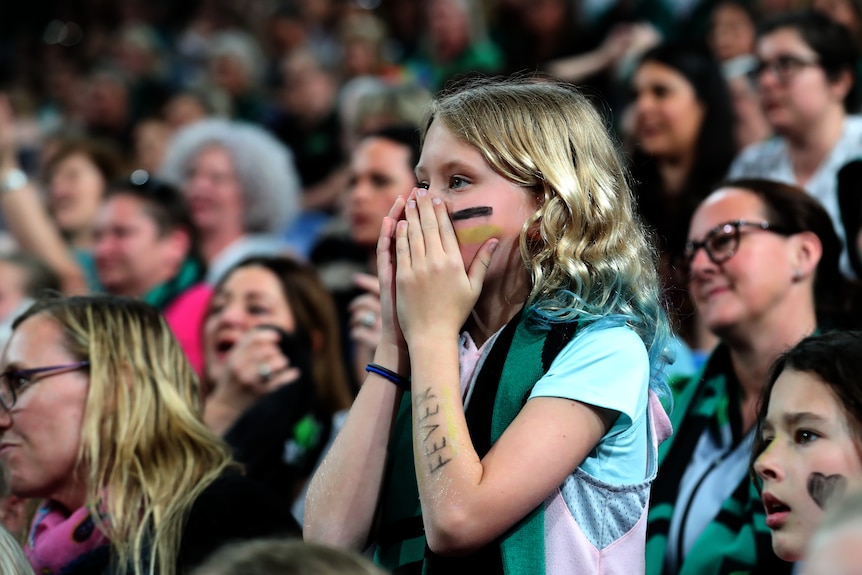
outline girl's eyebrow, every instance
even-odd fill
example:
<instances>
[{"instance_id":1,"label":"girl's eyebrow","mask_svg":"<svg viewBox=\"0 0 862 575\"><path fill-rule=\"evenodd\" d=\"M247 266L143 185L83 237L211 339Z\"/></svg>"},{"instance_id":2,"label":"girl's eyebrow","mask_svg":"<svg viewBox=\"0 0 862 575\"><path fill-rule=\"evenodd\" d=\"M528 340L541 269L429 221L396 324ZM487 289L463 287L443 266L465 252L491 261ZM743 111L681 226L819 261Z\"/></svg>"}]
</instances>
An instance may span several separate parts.
<instances>
[{"instance_id":1,"label":"girl's eyebrow","mask_svg":"<svg viewBox=\"0 0 862 575\"><path fill-rule=\"evenodd\" d=\"M813 423L818 424L827 422L827 418L810 412L793 412L784 414L783 418L786 425L789 427L807 423Z\"/></svg>"},{"instance_id":2,"label":"girl's eyebrow","mask_svg":"<svg viewBox=\"0 0 862 575\"><path fill-rule=\"evenodd\" d=\"M471 171L471 165L456 159L454 160L450 160L443 163L440 168L442 172L452 172ZM420 162L415 168L415 174L418 179L421 175L425 173L425 168Z\"/></svg>"}]
</instances>

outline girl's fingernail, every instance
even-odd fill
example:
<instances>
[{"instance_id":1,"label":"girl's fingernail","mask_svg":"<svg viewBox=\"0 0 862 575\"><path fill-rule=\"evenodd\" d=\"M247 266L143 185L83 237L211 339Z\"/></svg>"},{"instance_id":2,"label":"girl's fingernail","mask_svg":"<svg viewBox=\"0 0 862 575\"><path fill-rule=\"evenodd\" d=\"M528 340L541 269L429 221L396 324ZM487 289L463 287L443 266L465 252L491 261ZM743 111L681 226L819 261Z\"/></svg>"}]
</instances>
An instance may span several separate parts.
<instances>
[{"instance_id":1,"label":"girl's fingernail","mask_svg":"<svg viewBox=\"0 0 862 575\"><path fill-rule=\"evenodd\" d=\"M416 208L416 201L414 200L409 200L407 203L407 207L412 209Z\"/></svg>"},{"instance_id":2,"label":"girl's fingernail","mask_svg":"<svg viewBox=\"0 0 862 575\"><path fill-rule=\"evenodd\" d=\"M438 205L442 203L442 199L436 196L432 198L432 203L436 205Z\"/></svg>"},{"instance_id":3,"label":"girl's fingernail","mask_svg":"<svg viewBox=\"0 0 862 575\"><path fill-rule=\"evenodd\" d=\"M421 197L425 197L427 194L427 190L424 188L419 188L418 191L418 196Z\"/></svg>"}]
</instances>

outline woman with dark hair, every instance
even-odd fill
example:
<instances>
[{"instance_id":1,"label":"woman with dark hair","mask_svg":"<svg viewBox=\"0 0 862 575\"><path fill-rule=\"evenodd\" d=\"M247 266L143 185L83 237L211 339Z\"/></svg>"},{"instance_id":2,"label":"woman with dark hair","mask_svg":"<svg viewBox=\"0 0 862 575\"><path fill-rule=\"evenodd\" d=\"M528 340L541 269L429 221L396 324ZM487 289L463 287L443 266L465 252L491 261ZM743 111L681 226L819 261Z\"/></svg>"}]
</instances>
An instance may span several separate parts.
<instances>
[{"instance_id":1,"label":"woman with dark hair","mask_svg":"<svg viewBox=\"0 0 862 575\"><path fill-rule=\"evenodd\" d=\"M671 300L670 310L676 311L677 328L690 345L696 348L710 347L699 336L690 319L692 311L680 279L673 274L670 262L681 253L685 242L685 229L679 223L688 221L698 203L724 176L734 155L733 109L728 90L719 65L705 46L685 43L665 43L645 52L634 75L634 138L636 146L633 161L633 172L637 180L636 195L641 214L658 235L663 257L663 278Z\"/></svg>"},{"instance_id":2,"label":"woman with dark hair","mask_svg":"<svg viewBox=\"0 0 862 575\"><path fill-rule=\"evenodd\" d=\"M840 242L823 207L800 188L776 182L752 179L727 182L704 199L692 219L682 261L687 269L691 296L706 327L720 340L700 374L674 388L673 435L660 452L660 470L651 496L647 548L647 574L714 575L755 569L773 574L789 573L789 566L773 554L760 496L748 473L758 402L771 365L779 355L830 321L835 311L825 308L842 282L838 264Z\"/></svg>"},{"instance_id":3,"label":"woman with dark hair","mask_svg":"<svg viewBox=\"0 0 862 575\"><path fill-rule=\"evenodd\" d=\"M862 118L851 115L858 110L859 96L854 77L858 54L857 46L849 30L819 12L808 11L781 15L764 23L759 30L756 51L759 64L755 72L764 113L777 137L749 146L734 161L730 171L730 178L750 177L767 178L800 186L824 205L845 245L855 244L855 230L847 229L844 216L853 217L858 222L859 214L845 214L839 196L848 195L850 200L857 196L856 190L862 165L853 165L842 176L841 169L862 155ZM860 275L862 268L854 268L846 251L840 264L846 275Z\"/></svg>"},{"instance_id":4,"label":"woman with dark hair","mask_svg":"<svg viewBox=\"0 0 862 575\"><path fill-rule=\"evenodd\" d=\"M205 404L204 419L210 429L225 437L249 475L267 483L291 500L297 500L293 513L301 517L303 499L300 494L327 441L352 399L341 351L338 321L332 299L313 268L292 258L279 256L256 256L242 261L229 271L215 289L204 324L205 382L210 390Z\"/></svg>"}]
</instances>

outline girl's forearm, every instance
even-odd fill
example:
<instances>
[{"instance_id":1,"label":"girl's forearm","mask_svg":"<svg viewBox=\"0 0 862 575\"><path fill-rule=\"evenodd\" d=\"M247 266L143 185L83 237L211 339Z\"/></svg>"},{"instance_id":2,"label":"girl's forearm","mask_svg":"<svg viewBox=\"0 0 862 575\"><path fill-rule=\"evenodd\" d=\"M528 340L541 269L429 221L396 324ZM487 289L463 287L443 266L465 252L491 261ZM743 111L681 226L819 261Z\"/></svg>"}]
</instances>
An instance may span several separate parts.
<instances>
[{"instance_id":1,"label":"girl's forearm","mask_svg":"<svg viewBox=\"0 0 862 575\"><path fill-rule=\"evenodd\" d=\"M379 501L392 426L402 393L396 385L376 374L369 373L332 447L311 481L306 499L303 536L305 540L340 547L362 550L368 543ZM382 343L375 355L375 363L401 373L401 352Z\"/></svg>"}]
</instances>

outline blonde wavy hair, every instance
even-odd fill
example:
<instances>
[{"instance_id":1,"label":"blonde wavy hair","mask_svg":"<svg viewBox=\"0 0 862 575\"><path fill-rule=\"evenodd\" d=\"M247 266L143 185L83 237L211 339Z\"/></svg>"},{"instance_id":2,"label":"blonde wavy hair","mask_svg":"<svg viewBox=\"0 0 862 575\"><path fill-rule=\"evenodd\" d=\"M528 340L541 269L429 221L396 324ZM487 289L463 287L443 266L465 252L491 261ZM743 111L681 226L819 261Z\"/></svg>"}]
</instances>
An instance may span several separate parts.
<instances>
[{"instance_id":1,"label":"blonde wavy hair","mask_svg":"<svg viewBox=\"0 0 862 575\"><path fill-rule=\"evenodd\" d=\"M14 323L13 330L33 316L48 316L61 327L67 349L76 359L89 361L89 384L82 427L77 471L86 479L87 504L96 523L112 543L112 572L121 573L174 575L185 520L199 494L233 464L229 447L203 424L197 378L159 311L138 300L108 296L79 296L66 298L54 297L38 301Z\"/></svg>"},{"instance_id":2,"label":"blonde wavy hair","mask_svg":"<svg viewBox=\"0 0 862 575\"><path fill-rule=\"evenodd\" d=\"M519 186L532 190L540 207L526 222L520 235L520 253L532 281L527 304L538 320L551 323L611 317L627 322L643 338L655 367L661 368L670 330L660 298L656 251L651 237L635 212L633 196L622 157L599 112L574 86L545 77L517 77L507 79L475 80L440 95L432 103L424 125L423 137L433 121L438 121L462 141L477 148L494 171Z\"/></svg>"}]
</instances>

